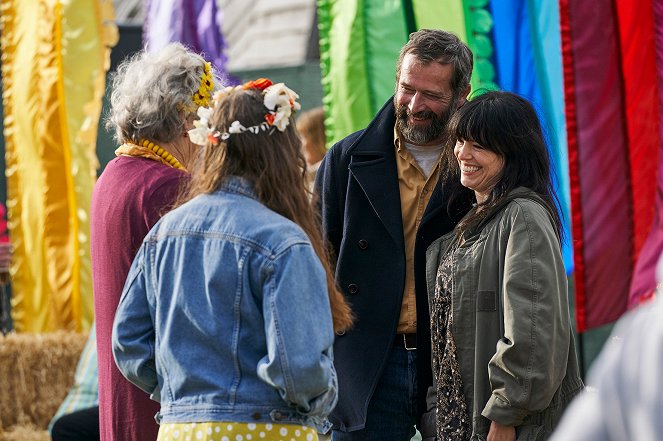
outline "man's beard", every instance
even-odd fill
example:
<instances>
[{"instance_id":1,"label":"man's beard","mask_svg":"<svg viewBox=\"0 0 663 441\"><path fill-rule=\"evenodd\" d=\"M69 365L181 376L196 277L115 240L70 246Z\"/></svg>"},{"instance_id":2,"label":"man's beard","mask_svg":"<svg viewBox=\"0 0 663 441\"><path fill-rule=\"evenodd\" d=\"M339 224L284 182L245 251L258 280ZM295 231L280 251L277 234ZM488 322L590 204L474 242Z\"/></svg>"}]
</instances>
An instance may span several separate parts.
<instances>
[{"instance_id":1,"label":"man's beard","mask_svg":"<svg viewBox=\"0 0 663 441\"><path fill-rule=\"evenodd\" d=\"M406 141L413 144L420 145L428 144L438 139L443 142L447 124L452 114L457 108L455 99L453 99L450 104L440 116L431 111L423 111L414 113L410 113L407 105L399 105L395 103L396 113L396 127ZM415 124L411 124L407 119L411 116L417 118L430 118L429 123L423 126Z\"/></svg>"}]
</instances>

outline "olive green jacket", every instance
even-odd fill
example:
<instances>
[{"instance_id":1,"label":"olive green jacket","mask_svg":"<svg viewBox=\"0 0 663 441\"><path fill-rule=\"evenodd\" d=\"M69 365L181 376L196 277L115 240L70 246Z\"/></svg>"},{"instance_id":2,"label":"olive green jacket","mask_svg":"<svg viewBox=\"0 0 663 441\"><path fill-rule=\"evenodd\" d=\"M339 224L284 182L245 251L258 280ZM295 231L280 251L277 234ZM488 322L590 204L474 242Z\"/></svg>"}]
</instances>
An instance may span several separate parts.
<instances>
[{"instance_id":1,"label":"olive green jacket","mask_svg":"<svg viewBox=\"0 0 663 441\"><path fill-rule=\"evenodd\" d=\"M579 372L569 313L566 276L561 254L560 243L553 221L542 200L533 192L523 187L515 190L475 228L465 233L461 246L455 246L455 233L450 233L433 242L428 249L426 275L430 303L434 293L438 267L446 252L453 252L452 332L455 340L466 402L472 418L472 440L485 440L492 420L504 425L517 426L517 440L545 440L553 429L567 404L583 387ZM429 409L434 409L436 398L433 392L428 399Z\"/></svg>"}]
</instances>

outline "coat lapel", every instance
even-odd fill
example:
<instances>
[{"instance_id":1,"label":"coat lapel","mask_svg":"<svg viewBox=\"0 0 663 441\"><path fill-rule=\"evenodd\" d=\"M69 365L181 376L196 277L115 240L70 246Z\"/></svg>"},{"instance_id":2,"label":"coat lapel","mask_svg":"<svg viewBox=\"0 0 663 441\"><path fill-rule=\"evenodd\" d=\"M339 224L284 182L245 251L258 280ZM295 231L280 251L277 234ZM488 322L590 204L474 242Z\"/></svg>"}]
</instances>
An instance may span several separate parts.
<instances>
[{"instance_id":1,"label":"coat lapel","mask_svg":"<svg viewBox=\"0 0 663 441\"><path fill-rule=\"evenodd\" d=\"M404 244L400 199L393 133L395 121L393 99L390 99L383 107L364 133L348 151L352 157L349 167L351 175L362 189L371 206L394 240L397 246L403 248Z\"/></svg>"}]
</instances>

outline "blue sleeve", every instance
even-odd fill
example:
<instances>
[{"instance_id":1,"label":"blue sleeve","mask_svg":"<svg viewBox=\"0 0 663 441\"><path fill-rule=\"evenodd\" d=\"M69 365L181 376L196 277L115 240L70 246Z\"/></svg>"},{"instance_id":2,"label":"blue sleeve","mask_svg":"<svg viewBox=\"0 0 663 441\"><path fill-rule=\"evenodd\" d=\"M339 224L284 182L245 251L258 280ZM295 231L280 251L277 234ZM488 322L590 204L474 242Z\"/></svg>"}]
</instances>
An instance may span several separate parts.
<instances>
[{"instance_id":1,"label":"blue sleeve","mask_svg":"<svg viewBox=\"0 0 663 441\"><path fill-rule=\"evenodd\" d=\"M302 414L315 417L329 414L337 402L337 380L332 357L332 349L334 338L325 272L310 244L297 243L271 261L268 271L272 274L267 278L263 287L263 308L268 354L258 363L258 376L268 384L277 389L284 401L298 410Z\"/></svg>"},{"instance_id":2,"label":"blue sleeve","mask_svg":"<svg viewBox=\"0 0 663 441\"><path fill-rule=\"evenodd\" d=\"M142 245L133 262L128 275L114 320L112 332L112 347L114 359L121 373L132 383L149 394L156 401L160 400L155 360L155 335L153 317L148 299L148 293L149 285L146 270L149 242Z\"/></svg>"}]
</instances>

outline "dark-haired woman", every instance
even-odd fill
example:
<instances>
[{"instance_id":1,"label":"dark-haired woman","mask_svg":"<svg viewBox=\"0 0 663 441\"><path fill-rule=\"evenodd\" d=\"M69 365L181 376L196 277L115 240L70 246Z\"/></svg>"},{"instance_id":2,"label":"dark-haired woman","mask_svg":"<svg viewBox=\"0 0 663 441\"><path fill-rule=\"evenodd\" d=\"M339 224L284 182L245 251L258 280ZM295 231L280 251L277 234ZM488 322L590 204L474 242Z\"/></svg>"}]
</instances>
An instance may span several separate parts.
<instances>
[{"instance_id":1,"label":"dark-haired woman","mask_svg":"<svg viewBox=\"0 0 663 441\"><path fill-rule=\"evenodd\" d=\"M119 369L129 380L161 402L159 441L176 440L317 440L316 427L320 428L337 401L337 382L332 358L333 332L349 328L352 318L343 297L336 291L317 222L305 189L304 172L305 164L293 116L298 107L297 95L284 85L262 80L220 91L215 95L213 108L199 108L196 128L188 133L192 141L203 145L198 161L191 170L191 180L179 207L164 216L148 234L134 261L123 292L113 328L113 350Z\"/></svg>"},{"instance_id":2,"label":"dark-haired woman","mask_svg":"<svg viewBox=\"0 0 663 441\"><path fill-rule=\"evenodd\" d=\"M543 440L549 436L567 404L582 388L571 329L567 295L567 282L561 255L561 222L552 188L549 156L537 115L529 102L515 94L504 92L488 92L467 103L452 117L449 128L452 143L445 158L450 173L465 187L475 191L476 205L454 230L432 244L427 251L427 276L433 348L433 367L437 393L429 395L429 409L435 409L437 440Z\"/></svg>"}]
</instances>

